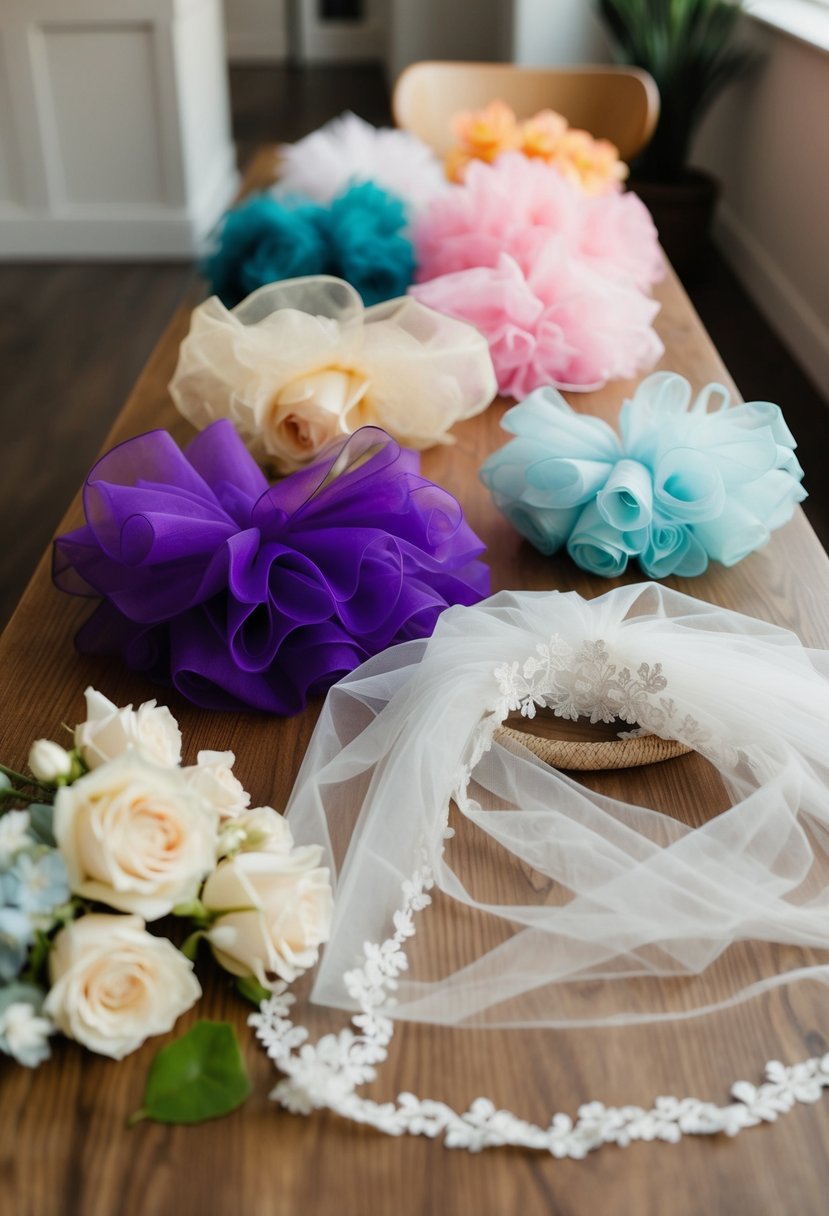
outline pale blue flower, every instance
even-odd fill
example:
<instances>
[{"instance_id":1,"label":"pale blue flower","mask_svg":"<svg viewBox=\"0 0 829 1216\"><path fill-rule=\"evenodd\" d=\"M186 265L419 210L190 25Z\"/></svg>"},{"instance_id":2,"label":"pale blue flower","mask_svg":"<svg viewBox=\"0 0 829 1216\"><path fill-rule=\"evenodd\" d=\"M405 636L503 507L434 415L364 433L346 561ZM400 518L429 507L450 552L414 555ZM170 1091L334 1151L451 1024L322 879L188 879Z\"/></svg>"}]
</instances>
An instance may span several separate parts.
<instances>
[{"instance_id":1,"label":"pale blue flower","mask_svg":"<svg viewBox=\"0 0 829 1216\"><path fill-rule=\"evenodd\" d=\"M18 855L12 868L3 877L3 889L6 902L20 909L29 916L44 916L69 899L70 893L66 868L60 853L52 849L34 849Z\"/></svg>"},{"instance_id":2,"label":"pale blue flower","mask_svg":"<svg viewBox=\"0 0 829 1216\"><path fill-rule=\"evenodd\" d=\"M7 982L15 978L20 972L25 962L28 948L33 939L33 930L28 916L17 907L0 907L0 981Z\"/></svg>"},{"instance_id":3,"label":"pale blue flower","mask_svg":"<svg viewBox=\"0 0 829 1216\"><path fill-rule=\"evenodd\" d=\"M18 853L32 844L32 838L29 833L30 823L30 816L28 810L10 810L0 816L0 867L6 867Z\"/></svg>"}]
</instances>

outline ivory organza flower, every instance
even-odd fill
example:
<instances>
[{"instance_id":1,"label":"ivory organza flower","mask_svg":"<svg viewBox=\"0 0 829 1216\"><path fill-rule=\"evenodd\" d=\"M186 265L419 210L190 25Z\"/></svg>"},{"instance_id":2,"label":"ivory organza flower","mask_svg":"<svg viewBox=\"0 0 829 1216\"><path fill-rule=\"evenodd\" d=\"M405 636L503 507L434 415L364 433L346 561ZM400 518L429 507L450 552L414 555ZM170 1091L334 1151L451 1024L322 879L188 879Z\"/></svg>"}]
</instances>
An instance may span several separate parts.
<instances>
[{"instance_id":1,"label":"ivory organza flower","mask_svg":"<svg viewBox=\"0 0 829 1216\"><path fill-rule=\"evenodd\" d=\"M179 411L201 430L220 418L230 419L255 457L285 474L308 464L330 442L368 424L381 427L405 447L419 449L453 441L448 432L455 423L483 411L498 389L486 339L472 326L436 312L408 297L365 309L357 292L342 280L321 276L272 284L260 289L231 311L213 296L194 311L189 334L182 345L170 392Z\"/></svg>"},{"instance_id":2,"label":"ivory organza flower","mask_svg":"<svg viewBox=\"0 0 829 1216\"><path fill-rule=\"evenodd\" d=\"M516 151L556 166L565 178L581 188L584 193L593 196L616 192L628 175L628 168L619 156L618 149L609 140L596 138L586 131L570 127L563 116L548 108L520 123L513 110L503 101L495 100L481 110L460 112L452 119L452 128L459 144L446 155L446 171L450 181L463 182L469 164L475 159L491 164L507 151Z\"/></svg>"}]
</instances>

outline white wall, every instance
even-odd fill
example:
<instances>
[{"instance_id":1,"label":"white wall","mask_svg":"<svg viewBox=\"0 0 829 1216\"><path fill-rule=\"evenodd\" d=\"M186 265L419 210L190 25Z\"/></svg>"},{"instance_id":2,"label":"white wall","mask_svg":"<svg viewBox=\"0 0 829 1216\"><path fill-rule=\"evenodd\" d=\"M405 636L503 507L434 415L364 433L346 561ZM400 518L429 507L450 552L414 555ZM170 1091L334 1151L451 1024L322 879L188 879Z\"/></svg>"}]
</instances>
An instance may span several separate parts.
<instances>
[{"instance_id":1,"label":"white wall","mask_svg":"<svg viewBox=\"0 0 829 1216\"><path fill-rule=\"evenodd\" d=\"M829 398L829 51L747 18L743 19L744 37L764 55L764 62L752 79L730 88L715 105L696 139L693 160L719 176L724 188L716 223L717 244L755 301L824 394Z\"/></svg>"},{"instance_id":2,"label":"white wall","mask_svg":"<svg viewBox=\"0 0 829 1216\"><path fill-rule=\"evenodd\" d=\"M220 0L119 0L117 10L110 0L6 0L0 4L0 257L191 256L233 195L237 182L230 121Z\"/></svg>"},{"instance_id":3,"label":"white wall","mask_svg":"<svg viewBox=\"0 0 829 1216\"><path fill-rule=\"evenodd\" d=\"M612 57L612 47L603 25L596 13L591 0L512 0L512 61L529 66L580 64L609 62Z\"/></svg>"},{"instance_id":4,"label":"white wall","mask_svg":"<svg viewBox=\"0 0 829 1216\"><path fill-rule=\"evenodd\" d=\"M228 55L231 62L280 62L286 58L288 51L288 25L287 0L224 0L226 38Z\"/></svg>"},{"instance_id":5,"label":"white wall","mask_svg":"<svg viewBox=\"0 0 829 1216\"><path fill-rule=\"evenodd\" d=\"M509 28L505 17L510 11L506 0L389 0L389 38L387 54L387 72L391 83L412 62L433 59L452 59L472 61L491 61L509 58Z\"/></svg>"}]
</instances>

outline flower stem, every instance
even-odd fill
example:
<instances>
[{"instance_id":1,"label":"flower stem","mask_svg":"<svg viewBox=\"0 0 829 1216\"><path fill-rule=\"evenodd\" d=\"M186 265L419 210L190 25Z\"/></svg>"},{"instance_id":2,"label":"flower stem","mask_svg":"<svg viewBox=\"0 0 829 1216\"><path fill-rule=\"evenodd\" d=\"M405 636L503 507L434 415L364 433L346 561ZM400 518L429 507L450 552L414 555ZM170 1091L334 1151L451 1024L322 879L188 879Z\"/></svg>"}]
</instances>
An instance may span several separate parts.
<instances>
[{"instance_id":1,"label":"flower stem","mask_svg":"<svg viewBox=\"0 0 829 1216\"><path fill-rule=\"evenodd\" d=\"M42 782L33 777L18 772L0 763L0 773L4 774L12 780L18 781L26 785L32 786L47 792L53 792L54 786Z\"/></svg>"},{"instance_id":2,"label":"flower stem","mask_svg":"<svg viewBox=\"0 0 829 1216\"><path fill-rule=\"evenodd\" d=\"M0 815L14 808L7 806L3 806L2 801L7 800L12 802L21 801L28 803L34 803L38 801L39 795L36 793L27 793L17 789L11 787L0 789Z\"/></svg>"}]
</instances>

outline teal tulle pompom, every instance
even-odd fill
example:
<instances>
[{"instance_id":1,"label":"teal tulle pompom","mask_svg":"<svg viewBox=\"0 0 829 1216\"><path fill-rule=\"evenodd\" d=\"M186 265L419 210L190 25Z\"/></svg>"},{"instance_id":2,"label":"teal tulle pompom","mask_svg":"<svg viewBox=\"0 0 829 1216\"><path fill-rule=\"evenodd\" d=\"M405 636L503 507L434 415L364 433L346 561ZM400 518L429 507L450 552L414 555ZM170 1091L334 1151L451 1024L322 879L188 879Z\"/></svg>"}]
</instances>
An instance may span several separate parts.
<instances>
[{"instance_id":1,"label":"teal tulle pompom","mask_svg":"<svg viewBox=\"0 0 829 1216\"><path fill-rule=\"evenodd\" d=\"M263 193L250 198L225 215L216 236L215 246L205 259L201 269L210 282L212 291L230 308L258 288L272 281L328 272L331 255L325 227L327 214L324 208L303 202L296 205L281 203Z\"/></svg>"},{"instance_id":2,"label":"teal tulle pompom","mask_svg":"<svg viewBox=\"0 0 829 1216\"><path fill-rule=\"evenodd\" d=\"M349 187L326 208L297 196L279 200L265 193L250 198L226 214L216 233L213 247L201 266L214 292L229 308L266 283L309 275L329 274L349 281L359 292L367 306L401 296L414 278L415 264L412 244L405 234L407 216L403 202L369 182Z\"/></svg>"},{"instance_id":3,"label":"teal tulle pompom","mask_svg":"<svg viewBox=\"0 0 829 1216\"><path fill-rule=\"evenodd\" d=\"M369 181L352 187L331 202L328 230L336 267L333 273L351 283L360 293L366 306L404 295L414 277L415 261L412 243L403 233L408 222L403 202Z\"/></svg>"}]
</instances>

